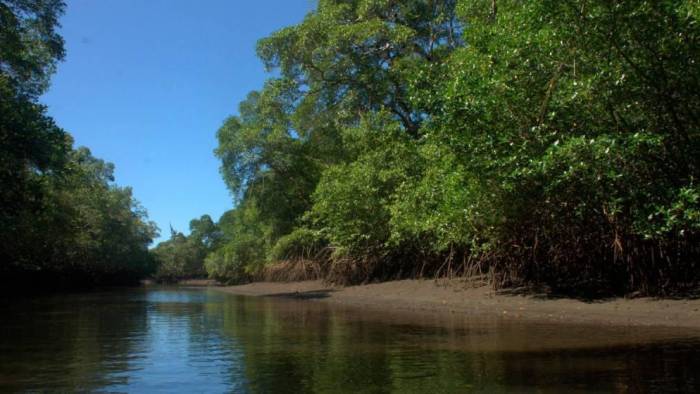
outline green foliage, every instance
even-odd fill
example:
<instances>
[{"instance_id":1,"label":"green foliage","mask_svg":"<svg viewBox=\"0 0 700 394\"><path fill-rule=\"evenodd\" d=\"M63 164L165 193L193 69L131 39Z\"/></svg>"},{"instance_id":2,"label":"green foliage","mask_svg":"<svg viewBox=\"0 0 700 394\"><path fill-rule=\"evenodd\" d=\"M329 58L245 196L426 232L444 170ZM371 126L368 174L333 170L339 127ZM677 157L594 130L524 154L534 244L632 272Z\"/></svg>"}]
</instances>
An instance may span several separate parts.
<instances>
[{"instance_id":1,"label":"green foliage","mask_svg":"<svg viewBox=\"0 0 700 394\"><path fill-rule=\"evenodd\" d=\"M207 256L205 260L205 266L208 276L222 283L229 284L234 284L245 283L249 277L246 272L244 262L240 261L236 244L226 244Z\"/></svg>"},{"instance_id":2,"label":"green foliage","mask_svg":"<svg viewBox=\"0 0 700 394\"><path fill-rule=\"evenodd\" d=\"M59 17L64 13L65 4L60 0L1 0L0 5L0 72L3 83L7 82L16 87L18 94L30 98L35 98L47 89L50 75L55 71L56 62L61 60L64 56L63 39L56 31Z\"/></svg>"},{"instance_id":3,"label":"green foliage","mask_svg":"<svg viewBox=\"0 0 700 394\"><path fill-rule=\"evenodd\" d=\"M138 279L153 270L153 263L147 248L158 231L154 223L148 221L146 211L133 199L131 189L119 187L113 184L113 165L93 157L88 149L80 148L72 152L69 170L69 176L57 182L49 192L49 197L56 205L50 208L52 215L57 215L67 218L68 230L64 235L70 235L65 245L54 245L54 260L57 253L64 253L56 263L65 262L70 264L72 269L88 273L95 278L97 282L113 280L109 277Z\"/></svg>"},{"instance_id":4,"label":"green foliage","mask_svg":"<svg viewBox=\"0 0 700 394\"><path fill-rule=\"evenodd\" d=\"M31 250L30 241L36 236L32 221L36 214L44 210L46 189L49 180L63 172L68 161L72 143L70 136L56 125L46 114L46 109L33 99L46 89L50 75L63 54L62 40L54 31L57 19L65 6L60 2L20 1L2 0L0 4L0 259L5 267L15 266L26 260Z\"/></svg>"},{"instance_id":5,"label":"green foliage","mask_svg":"<svg viewBox=\"0 0 700 394\"><path fill-rule=\"evenodd\" d=\"M454 1L429 2L412 0L399 2L366 0L352 1L319 1L317 11L308 15L301 24L283 29L258 43L258 52L268 69L278 68L284 77L299 85L306 93L300 100L300 108L313 108L313 113L321 119L340 124L356 123L358 112L385 110L391 113L412 136L418 136L420 124L424 115L419 108L412 108L409 102L411 94L407 81L414 70L422 65L438 62L461 42L454 12Z\"/></svg>"},{"instance_id":6,"label":"green foliage","mask_svg":"<svg viewBox=\"0 0 700 394\"><path fill-rule=\"evenodd\" d=\"M432 141L428 141L419 148L417 161L422 164L416 174L406 182L402 183L396 193L396 198L389 208L391 212L391 244L398 246L409 243L413 244L428 254L441 254L456 246L462 248L478 249L484 239L493 219L486 206L490 201L479 201L479 193L484 191L487 185L478 179L469 177L458 157L443 145Z\"/></svg>"},{"instance_id":7,"label":"green foliage","mask_svg":"<svg viewBox=\"0 0 700 394\"><path fill-rule=\"evenodd\" d=\"M363 119L358 127L344 130L343 140L355 159L351 162L330 166L325 170L313 196L314 204L310 212L310 217L323 236L336 248L336 255L351 255L382 254L386 249L390 234L390 213L389 206L395 198L396 189L407 180L412 172L415 153L410 138L402 131L398 122L392 121L385 113L377 116Z\"/></svg>"},{"instance_id":8,"label":"green foliage","mask_svg":"<svg viewBox=\"0 0 700 394\"><path fill-rule=\"evenodd\" d=\"M156 261L157 268L153 276L156 281L172 283L183 279L200 278L206 276L205 265L205 257L219 247L222 241L223 233L217 224L213 222L209 215L204 215L197 219L190 220L190 235L188 236L171 229L171 238L157 245L152 251Z\"/></svg>"},{"instance_id":9,"label":"green foliage","mask_svg":"<svg viewBox=\"0 0 700 394\"><path fill-rule=\"evenodd\" d=\"M320 163L312 157L311 139L302 137L294 130L288 114L294 94L282 80L276 80L268 83L262 92L252 92L240 107L240 116L230 118L217 133L219 144L216 153L222 161L221 171L236 200L240 202L246 196L256 200L248 206L255 207L257 214L273 234L271 236L278 237L292 230L296 224L296 218L310 207L310 195L320 171Z\"/></svg>"},{"instance_id":10,"label":"green foliage","mask_svg":"<svg viewBox=\"0 0 700 394\"><path fill-rule=\"evenodd\" d=\"M224 243L236 272L253 272L270 260L292 257L315 239L325 239L333 253L333 272L364 280L425 271L442 272L440 267L460 258L462 273L489 272L497 285L538 283L569 292L597 291L662 293L697 285L700 230L698 187L700 161L700 31L696 2L684 0L611 2L601 0L517 1L513 0L411 1L326 1L297 25L285 28L260 41L257 49L267 68L280 72L261 92L252 93L235 116L220 130L217 154L222 160L222 172L238 202L237 215L255 207L257 213L231 227ZM358 262L371 260L376 267L357 274ZM255 242L256 253L244 253Z\"/></svg>"},{"instance_id":11,"label":"green foliage","mask_svg":"<svg viewBox=\"0 0 700 394\"><path fill-rule=\"evenodd\" d=\"M61 0L0 0L0 281L4 289L27 287L30 283L40 287L84 286L133 282L153 271L154 262L147 248L157 233L155 225L148 221L145 210L133 199L131 189L116 186L113 182L113 165L93 157L87 148L73 149L71 136L56 125L36 99L47 89L50 75L64 55L63 40L56 32L58 19L65 6Z\"/></svg>"},{"instance_id":12,"label":"green foliage","mask_svg":"<svg viewBox=\"0 0 700 394\"><path fill-rule=\"evenodd\" d=\"M34 209L17 212L11 219L12 232L3 232L3 238L10 243L3 244L3 279L16 281L10 285L20 285L24 280L40 283L47 280L47 286L87 286L99 284L132 282L152 272L155 265L147 248L157 233L156 225L148 221L145 210L134 200L130 189L113 185L113 166L93 157L86 148L80 148L69 153L69 160L60 176L42 175L40 185L41 197Z\"/></svg>"},{"instance_id":13,"label":"green foliage","mask_svg":"<svg viewBox=\"0 0 700 394\"><path fill-rule=\"evenodd\" d=\"M182 279L187 279L200 277L204 274L203 269L203 262L206 255L206 251L203 246L194 239L190 239L181 233L172 231L171 238L167 241L160 243L152 252L156 260L157 268L153 276L156 281L161 282L172 283Z\"/></svg>"},{"instance_id":14,"label":"green foliage","mask_svg":"<svg viewBox=\"0 0 700 394\"><path fill-rule=\"evenodd\" d=\"M279 238L270 251L269 259L272 261L293 260L301 260L305 259L312 260L318 257L318 255L326 245L328 243L321 238L319 232L306 228L298 228L290 233Z\"/></svg>"},{"instance_id":15,"label":"green foliage","mask_svg":"<svg viewBox=\"0 0 700 394\"><path fill-rule=\"evenodd\" d=\"M251 275L259 271L265 265L267 252L272 246L272 240L271 236L273 229L262 216L257 201L253 198L247 198L237 208L224 214L219 222L223 235L221 246L208 255L205 261L205 268L210 276L223 282L232 283L238 283L247 281Z\"/></svg>"},{"instance_id":16,"label":"green foliage","mask_svg":"<svg viewBox=\"0 0 700 394\"><path fill-rule=\"evenodd\" d=\"M647 289L661 283L688 279L679 277L669 280L669 274L691 270L688 257L697 251L693 246L692 223L684 222L684 241L664 228L663 216L681 189L689 187L697 176L697 110L699 103L697 73L698 25L678 12L682 2L531 2L524 6L519 2L499 1L497 24L475 12L476 2L463 2L460 10L471 24L465 39L474 46L458 50L451 60L456 78L444 87L451 100L445 114L443 132L474 178L485 176L492 184L473 200L491 205L489 216L501 215L487 234L489 247L504 260L515 260L520 279L557 283L605 282L608 287ZM660 277L651 271L663 260ZM454 139L456 131L467 138ZM658 216L657 224L649 221Z\"/></svg>"},{"instance_id":17,"label":"green foliage","mask_svg":"<svg viewBox=\"0 0 700 394\"><path fill-rule=\"evenodd\" d=\"M221 241L223 234L219 227L212 219L209 215L203 215L198 219L194 219L189 222L190 233L190 237L196 241L209 251L215 249Z\"/></svg>"},{"instance_id":18,"label":"green foliage","mask_svg":"<svg viewBox=\"0 0 700 394\"><path fill-rule=\"evenodd\" d=\"M460 43L453 2L426 3L422 1L394 2L357 1L345 2L321 1L316 12L309 14L302 24L280 30L258 43L258 53L269 69L280 68L279 78L269 80L261 92L252 92L241 105L239 116L230 118L218 132L219 144L215 154L222 160L222 173L238 204L236 211L241 214L256 207L256 222L239 219L226 241L228 253L219 254L211 266L244 266L246 272L258 272L265 263L312 241L294 230L306 225L322 226L314 230L321 238L328 236L344 245L333 245L337 251L347 250L359 253L369 240L378 249L389 238L387 209L373 204L390 198L401 177L401 167L373 169L373 165L380 162L383 154L391 154L393 141L401 141L393 153L398 156L409 138L418 138L419 127L427 115L421 107L411 107L412 96L432 90L432 86L426 78L409 78L417 69L436 74L429 64L437 64ZM358 217L352 224L342 223L354 215L355 199L358 195L368 197L361 217L369 221L363 225ZM333 199L342 196L348 203L343 211L336 213ZM332 183L346 173L354 174L344 183ZM382 144L372 155L365 151L374 144ZM385 138L381 129L385 125L393 131ZM365 188L357 195L353 189L358 186ZM368 177L362 174L365 170L375 171ZM252 256L250 262L240 258L244 255ZM359 234L369 229L376 234ZM381 232L383 241L374 240ZM352 163L361 156L363 163ZM320 181L319 191L313 193ZM256 253L245 252L252 248Z\"/></svg>"}]
</instances>

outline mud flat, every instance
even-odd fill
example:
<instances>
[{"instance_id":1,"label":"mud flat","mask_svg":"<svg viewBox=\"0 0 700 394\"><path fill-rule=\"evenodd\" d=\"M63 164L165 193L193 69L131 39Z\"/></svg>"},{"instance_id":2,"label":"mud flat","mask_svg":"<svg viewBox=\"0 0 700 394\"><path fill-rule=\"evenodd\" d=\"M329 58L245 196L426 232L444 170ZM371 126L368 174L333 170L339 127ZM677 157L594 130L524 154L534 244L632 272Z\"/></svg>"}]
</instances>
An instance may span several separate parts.
<instances>
[{"instance_id":1,"label":"mud flat","mask_svg":"<svg viewBox=\"0 0 700 394\"><path fill-rule=\"evenodd\" d=\"M499 316L509 320L517 320L608 325L680 327L700 329L700 299L619 298L591 301L566 298L556 298L531 293L519 294L515 292L498 292L487 286L474 288L467 287L460 280L403 280L372 284L344 287L332 286L319 281L287 282L258 282L236 286L217 287L222 291L237 295L286 297L311 301L356 306L376 311L413 311L490 316Z\"/></svg>"}]
</instances>

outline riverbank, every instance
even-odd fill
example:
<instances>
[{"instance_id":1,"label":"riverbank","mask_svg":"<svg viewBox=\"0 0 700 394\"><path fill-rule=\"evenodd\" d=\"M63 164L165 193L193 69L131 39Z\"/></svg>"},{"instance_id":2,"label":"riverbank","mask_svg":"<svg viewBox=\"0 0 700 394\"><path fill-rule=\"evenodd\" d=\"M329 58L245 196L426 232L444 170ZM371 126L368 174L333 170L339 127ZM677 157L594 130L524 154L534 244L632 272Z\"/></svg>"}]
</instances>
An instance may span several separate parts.
<instances>
[{"instance_id":1,"label":"riverbank","mask_svg":"<svg viewBox=\"0 0 700 394\"><path fill-rule=\"evenodd\" d=\"M222 286L219 282L213 279L184 279L170 284L173 285L188 287L209 287ZM158 282L152 279L144 279L139 283L143 286L159 286Z\"/></svg>"},{"instance_id":2,"label":"riverbank","mask_svg":"<svg viewBox=\"0 0 700 394\"><path fill-rule=\"evenodd\" d=\"M520 294L516 291L498 292L487 286L475 288L466 287L460 280L404 280L381 283L344 287L331 286L319 281L289 282L257 282L244 285L219 287L221 291L238 295L293 298L359 307L382 311L429 311L439 313L451 313L486 316L498 316L511 320L609 325L681 327L700 329L700 299L689 299L619 298L589 302L567 298L553 298L532 293Z\"/></svg>"}]
</instances>

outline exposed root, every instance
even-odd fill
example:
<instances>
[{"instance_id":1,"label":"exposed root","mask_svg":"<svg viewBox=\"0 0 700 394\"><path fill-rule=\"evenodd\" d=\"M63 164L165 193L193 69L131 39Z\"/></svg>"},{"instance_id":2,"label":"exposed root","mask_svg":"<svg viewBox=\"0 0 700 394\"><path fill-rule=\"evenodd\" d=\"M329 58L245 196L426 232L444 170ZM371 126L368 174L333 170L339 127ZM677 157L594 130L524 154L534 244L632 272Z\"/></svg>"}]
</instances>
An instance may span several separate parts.
<instances>
[{"instance_id":1,"label":"exposed root","mask_svg":"<svg viewBox=\"0 0 700 394\"><path fill-rule=\"evenodd\" d=\"M258 279L266 281L281 282L302 281L323 279L324 273L321 263L316 260L301 259L297 260L289 260L281 261L277 263L265 266L258 275Z\"/></svg>"}]
</instances>

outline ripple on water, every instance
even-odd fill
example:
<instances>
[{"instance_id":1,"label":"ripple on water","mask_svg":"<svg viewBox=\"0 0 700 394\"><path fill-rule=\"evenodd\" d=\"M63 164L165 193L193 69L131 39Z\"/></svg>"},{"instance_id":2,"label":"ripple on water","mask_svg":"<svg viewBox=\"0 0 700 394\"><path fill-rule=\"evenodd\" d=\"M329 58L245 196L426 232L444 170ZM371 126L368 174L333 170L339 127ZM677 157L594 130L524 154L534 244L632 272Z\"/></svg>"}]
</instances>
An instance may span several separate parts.
<instances>
[{"instance_id":1,"label":"ripple on water","mask_svg":"<svg viewBox=\"0 0 700 394\"><path fill-rule=\"evenodd\" d=\"M0 391L39 391L49 388L58 391L155 392L464 392L698 392L697 376L700 366L700 343L697 333L671 329L650 329L508 323L501 320L430 314L406 314L335 307L321 303L238 297L212 291L177 289L114 292L41 298L0 307L4 319L0 323Z\"/></svg>"}]
</instances>

